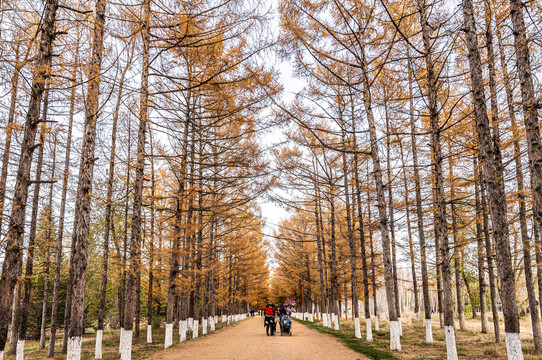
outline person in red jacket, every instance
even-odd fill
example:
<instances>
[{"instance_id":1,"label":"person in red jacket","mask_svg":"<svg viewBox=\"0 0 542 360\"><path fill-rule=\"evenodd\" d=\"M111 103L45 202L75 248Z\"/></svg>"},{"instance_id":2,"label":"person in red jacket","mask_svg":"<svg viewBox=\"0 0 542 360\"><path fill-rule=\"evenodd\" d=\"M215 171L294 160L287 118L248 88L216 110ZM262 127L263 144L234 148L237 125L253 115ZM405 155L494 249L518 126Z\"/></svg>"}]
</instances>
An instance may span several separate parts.
<instances>
[{"instance_id":1,"label":"person in red jacket","mask_svg":"<svg viewBox=\"0 0 542 360\"><path fill-rule=\"evenodd\" d=\"M264 328L269 321L272 324L271 329L272 327L271 335L274 335L275 319L276 311L276 307L272 304L268 304L265 309L264 312Z\"/></svg>"}]
</instances>

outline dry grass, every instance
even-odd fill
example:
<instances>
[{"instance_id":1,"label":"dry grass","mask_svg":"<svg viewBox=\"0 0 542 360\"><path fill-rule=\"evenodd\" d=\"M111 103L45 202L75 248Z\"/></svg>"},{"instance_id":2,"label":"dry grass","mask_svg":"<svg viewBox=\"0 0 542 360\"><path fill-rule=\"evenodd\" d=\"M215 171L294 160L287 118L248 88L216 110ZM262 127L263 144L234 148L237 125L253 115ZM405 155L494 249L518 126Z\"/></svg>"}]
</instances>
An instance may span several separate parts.
<instances>
[{"instance_id":1,"label":"dry grass","mask_svg":"<svg viewBox=\"0 0 542 360\"><path fill-rule=\"evenodd\" d=\"M135 360L147 358L153 354L164 349L165 330L163 325L160 329L153 329L153 344L147 344L146 339L146 327L141 329L141 333L139 338L133 338L132 353L132 359ZM102 351L104 360L115 359L119 359L118 347L120 334L118 330L105 331L103 336ZM45 359L47 354L47 345L45 350L39 350L39 341L27 341L25 344L25 360L30 360ZM95 339L95 333L87 333L83 338L82 354L81 359L86 360L94 359ZM64 360L66 356L61 353L62 335L60 334L55 343L55 359L60 360ZM178 340L178 330L174 328L174 346L183 346L177 342ZM227 326L219 320L215 332ZM15 360L15 356L4 356L4 359ZM214 334L210 331L207 336ZM189 331L188 338L192 334ZM201 327L199 333L201 338Z\"/></svg>"},{"instance_id":2,"label":"dry grass","mask_svg":"<svg viewBox=\"0 0 542 360\"><path fill-rule=\"evenodd\" d=\"M408 318L402 318L403 335L401 339L402 352L389 352L389 326L386 320L380 320L380 330L375 332L373 327L374 342L370 343L365 341L355 340L360 343L360 347L365 349L372 348L382 352L386 352L396 358L412 360L446 359L446 348L444 334L444 330L439 327L438 315L433 320L433 330L434 344L425 344L425 327L423 318L412 318L412 326L408 322ZM469 319L466 324L469 330L456 332L456 341L459 359L481 360L486 359L507 359L504 341L504 332L502 323L501 328L503 342L499 344L494 343L493 323L489 322L490 334L480 334L480 323L479 319ZM521 324L522 332L522 343L525 360L542 360L542 351L535 351L528 319L524 319ZM354 328L350 319L346 320L341 319L341 335L351 340L354 339ZM362 322L362 337L365 338L364 326ZM374 359L381 357L368 355ZM318 320L315 325L322 325Z\"/></svg>"}]
</instances>

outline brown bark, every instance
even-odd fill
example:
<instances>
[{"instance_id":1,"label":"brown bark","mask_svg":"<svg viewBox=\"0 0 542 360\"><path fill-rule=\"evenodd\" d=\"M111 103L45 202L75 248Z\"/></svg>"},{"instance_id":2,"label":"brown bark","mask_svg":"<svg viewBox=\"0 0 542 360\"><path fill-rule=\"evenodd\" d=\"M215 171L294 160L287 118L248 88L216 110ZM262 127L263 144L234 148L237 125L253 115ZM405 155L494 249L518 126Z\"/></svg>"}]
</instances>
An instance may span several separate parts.
<instances>
[{"instance_id":1,"label":"brown bark","mask_svg":"<svg viewBox=\"0 0 542 360\"><path fill-rule=\"evenodd\" d=\"M14 72L11 79L11 98L7 124L5 130L6 136L2 158L2 166L0 178L0 231L1 233L4 215L4 205L9 162L10 155L11 141L13 130L15 126L15 112L17 101L18 88L20 71L23 65L19 61L19 43L17 43L15 50L15 65Z\"/></svg>"},{"instance_id":2,"label":"brown bark","mask_svg":"<svg viewBox=\"0 0 542 360\"><path fill-rule=\"evenodd\" d=\"M398 140L400 148L401 159L403 170L403 179L405 195L405 206L407 229L408 234L409 250L410 257L411 263L411 269L413 286L414 300L414 311L416 315L419 313L419 302L418 289L416 269L415 262L415 256L413 244L412 234L412 230L410 225L411 221L410 214L410 204L408 182L408 178L406 170L406 166L402 142L399 138Z\"/></svg>"},{"instance_id":3,"label":"brown bark","mask_svg":"<svg viewBox=\"0 0 542 360\"><path fill-rule=\"evenodd\" d=\"M457 308L460 330L465 331L466 329L466 323L464 311L463 296L461 284L461 255L462 251L458 233L455 199L455 181L453 173L454 166L453 155L453 149L451 144L449 141L449 153L448 157L449 163L449 173L451 213L452 221L452 231L454 243L454 268L455 272L456 294Z\"/></svg>"},{"instance_id":4,"label":"brown bark","mask_svg":"<svg viewBox=\"0 0 542 360\"><path fill-rule=\"evenodd\" d=\"M13 298L13 290L16 284L22 261L24 223L30 176L30 168L33 154L35 137L40 120L40 106L46 83L49 77L48 71L52 50L58 4L58 0L48 0L45 7L45 11L42 19L41 34L38 54L35 65L28 109L26 117L24 136L21 145L21 153L16 178L16 182L8 231L6 248L0 283L0 350L5 347L11 307Z\"/></svg>"},{"instance_id":5,"label":"brown bark","mask_svg":"<svg viewBox=\"0 0 542 360\"><path fill-rule=\"evenodd\" d=\"M99 92L105 21L106 0L96 0L96 6L91 60L89 66L89 82L88 86L82 148L79 170L79 178L75 208L74 223L75 227L73 239L76 250L73 257L74 272L73 281L73 296L71 309L66 310L71 311L70 320L69 337L74 338L83 336L83 320L85 287L88 252L88 248L92 183L94 164L95 158L94 154L96 134L96 125L99 108Z\"/></svg>"},{"instance_id":6,"label":"brown bark","mask_svg":"<svg viewBox=\"0 0 542 360\"><path fill-rule=\"evenodd\" d=\"M490 289L490 295L492 311L492 316L494 327L495 342L500 344L501 340L500 327L497 299L497 286L494 274L494 265L493 267L494 254L489 229L489 217L487 207L486 185L483 179L482 170L480 167L479 171L479 175L481 189L480 193L481 201L483 223L483 228L485 243L486 260L487 264L489 285Z\"/></svg>"},{"instance_id":7,"label":"brown bark","mask_svg":"<svg viewBox=\"0 0 542 360\"><path fill-rule=\"evenodd\" d=\"M62 263L62 247L64 228L64 223L68 183L69 181L69 174L72 134L73 122L75 107L75 100L77 85L76 77L77 73L77 65L79 64L78 51L76 51L72 76L69 113L68 126L66 140L66 148L63 175L63 178L58 230L56 242L55 257L55 265L53 287L53 295L51 315L51 326L49 334L49 343L47 357L50 358L54 356L54 349L56 333L56 325L58 313L58 307L60 287L60 275ZM69 285L67 289L66 307L71 303L71 293L72 289ZM66 318L69 311L65 311L65 315L64 324L67 325ZM79 49L79 39L77 39L76 45L76 49ZM67 335L66 326L64 328L65 337ZM69 275L73 276L72 271ZM71 284L71 280L67 283Z\"/></svg>"},{"instance_id":8,"label":"brown bark","mask_svg":"<svg viewBox=\"0 0 542 360\"><path fill-rule=\"evenodd\" d=\"M112 217L113 205L112 201L115 172L116 143L117 139L117 126L123 92L124 82L127 71L131 64L131 58L127 63L121 75L117 96L117 100L113 114L111 133L111 149L110 151L106 201L105 208L104 231L103 253L102 264L102 273L100 293L100 301L98 317L98 326L97 330L103 330L104 328L105 307L106 303L108 272L109 250L109 244L112 224L111 217Z\"/></svg>"},{"instance_id":9,"label":"brown bark","mask_svg":"<svg viewBox=\"0 0 542 360\"><path fill-rule=\"evenodd\" d=\"M509 243L506 208L506 200L502 167L498 162L499 155L494 154L500 150L495 147L490 135L490 126L486 106L481 63L476 32L472 0L463 0L464 25L467 39L468 55L473 92L475 116L478 133L478 139L480 150L480 157L483 170L484 180L486 184L489 206L492 222L492 226L495 242L499 274L501 282L501 290L503 305L503 312L505 320L505 332L519 334L519 318L517 310L514 273L512 265Z\"/></svg>"},{"instance_id":10,"label":"brown bark","mask_svg":"<svg viewBox=\"0 0 542 360\"><path fill-rule=\"evenodd\" d=\"M154 257L155 215L155 185L156 187L155 177L153 141L150 124L148 124L150 156L151 174L151 187L150 210L150 223L149 246L149 270L148 279L149 283L148 287L147 304L147 324L152 325L153 288L154 284L154 265L155 261Z\"/></svg>"},{"instance_id":11,"label":"brown bark","mask_svg":"<svg viewBox=\"0 0 542 360\"><path fill-rule=\"evenodd\" d=\"M354 159L353 163L355 191L358 221L358 228L360 240L360 249L362 264L362 271L364 302L365 319L370 319L370 307L369 284L369 275L367 261L366 247L363 214L361 205L362 201L361 196L361 185L359 175L359 157L357 151L353 155ZM357 135L354 118L352 118L352 125L353 143L354 149L357 149ZM376 307L376 297L375 299L375 309ZM367 207L371 207L369 203Z\"/></svg>"},{"instance_id":12,"label":"brown bark","mask_svg":"<svg viewBox=\"0 0 542 360\"><path fill-rule=\"evenodd\" d=\"M503 75L503 80L506 93L508 113L513 134L514 154L517 186L518 190L517 195L521 236L523 247L523 257L525 269L525 278L528 296L529 305L531 309L531 318L535 347L539 350L542 346L542 334L539 315L539 308L536 303L537 302L533 283L533 279L531 263L530 240L527 228L527 219L525 201L525 192L523 175L521 150L519 140L520 135L516 123L513 95L502 43L502 37L499 27L497 31L498 44ZM538 276L537 277L539 296L539 300L542 300L542 278L540 275L542 272L542 266L540 256L540 252L535 250ZM495 81L490 82L492 102L492 109L494 101L496 106L496 89ZM489 4L486 4L486 17L491 19L490 13L491 9ZM491 37L490 28L490 23L487 37L488 41ZM488 42L488 51L490 51L490 47ZM491 47L491 55L493 55L493 51ZM536 236L539 234L534 231ZM536 230L535 226L532 230ZM533 181L534 177L530 179Z\"/></svg>"},{"instance_id":13,"label":"brown bark","mask_svg":"<svg viewBox=\"0 0 542 360\"><path fill-rule=\"evenodd\" d=\"M411 136L411 143L413 160L413 166L415 189L416 205L417 227L420 249L420 260L422 280L422 288L425 319L430 320L431 318L431 304L429 290L429 283L427 269L426 245L423 215L420 178L419 174L416 127L414 115L413 92L412 85L413 79L410 55L409 57L408 71L409 81L409 112Z\"/></svg>"},{"instance_id":14,"label":"brown bark","mask_svg":"<svg viewBox=\"0 0 542 360\"><path fill-rule=\"evenodd\" d=\"M391 155L390 130L387 99L386 91L384 89L384 103L386 127L386 146L387 154L386 158L387 166L387 182L386 186L388 191L389 223L389 229L391 236L392 266L393 281L395 304L397 317L400 318L401 316L399 297L398 279L397 270L396 240L395 233L394 205L393 196L393 183L391 171L391 163L390 159Z\"/></svg>"},{"instance_id":15,"label":"brown bark","mask_svg":"<svg viewBox=\"0 0 542 360\"><path fill-rule=\"evenodd\" d=\"M45 349L46 334L47 316L48 307L49 285L50 261L50 249L54 224L53 223L53 217L52 208L54 184L56 164L56 152L57 138L55 133L54 138L54 143L52 157L51 181L49 191L47 213L47 224L45 249L46 253L46 257L44 267L44 286L43 293L42 314L40 334L40 342L39 347L41 350Z\"/></svg>"},{"instance_id":16,"label":"brown bark","mask_svg":"<svg viewBox=\"0 0 542 360\"><path fill-rule=\"evenodd\" d=\"M482 179L478 175L478 167L477 156L474 156L474 171L475 201L475 207L477 247L477 261L478 269L479 291L480 304L481 322L481 333L488 333L487 302L486 294L487 292L487 286L485 282L484 261L485 257L484 252L484 233L482 229L482 209L480 201L481 187L480 180Z\"/></svg>"},{"instance_id":17,"label":"brown bark","mask_svg":"<svg viewBox=\"0 0 542 360\"><path fill-rule=\"evenodd\" d=\"M124 329L130 332L133 328L135 298L140 270L142 214L141 211L143 190L145 158L146 156L145 146L148 116L148 100L149 96L148 87L149 47L149 34L150 0L146 0L144 7L145 18L142 24L143 52L143 59L141 81L140 112L140 118L138 134L137 156L135 168L135 179L133 195L133 205L131 231L130 252L130 265L126 296L126 302L124 312ZM137 333L139 330L139 323L137 323Z\"/></svg>"},{"instance_id":18,"label":"brown bark","mask_svg":"<svg viewBox=\"0 0 542 360\"><path fill-rule=\"evenodd\" d=\"M454 326L454 321L451 278L447 223L446 216L446 202L444 194L444 184L442 170L442 163L443 159L441 145L441 129L439 121L437 94L437 79L432 58L431 41L427 13L427 6L424 0L418 0L418 9L420 13L420 22L424 47L424 58L426 67L428 108L430 121L431 131L432 164L433 172L436 211L435 218L435 241L439 243L442 275L442 308L444 320L444 326Z\"/></svg>"},{"instance_id":19,"label":"brown bark","mask_svg":"<svg viewBox=\"0 0 542 360\"><path fill-rule=\"evenodd\" d=\"M37 221L39 209L39 203L41 184L40 185L43 166L44 151L45 145L46 125L48 104L49 90L50 84L48 84L44 94L42 118L40 134L38 159L37 159L32 208L30 228L27 255L27 259L25 268L24 285L24 294L21 307L21 315L19 327L19 336L18 341L25 341L26 339L30 301L34 260L35 243L37 228Z\"/></svg>"},{"instance_id":20,"label":"brown bark","mask_svg":"<svg viewBox=\"0 0 542 360\"><path fill-rule=\"evenodd\" d=\"M358 290L357 271L355 241L353 230L350 202L350 198L348 170L348 162L346 154L347 147L345 126L346 126L341 116L341 138L343 150L342 155L342 161L343 181L346 213L347 229L347 236L350 252L351 281L352 301L352 316L359 319L358 298ZM345 292L345 298L346 296L346 290ZM345 302L346 307L347 302Z\"/></svg>"},{"instance_id":21,"label":"brown bark","mask_svg":"<svg viewBox=\"0 0 542 360\"><path fill-rule=\"evenodd\" d=\"M371 155L373 163L373 172L375 181L377 196L377 204L379 215L379 220L383 249L382 254L384 266L384 273L386 292L386 296L390 321L397 321L398 319L394 294L393 273L393 267L390 252L390 240L388 230L388 220L386 208L385 191L382 177L382 173L378 149L376 129L374 117L372 109L372 101L370 89L370 83L365 56L365 49L361 48L361 52L362 58L363 98L369 129Z\"/></svg>"}]
</instances>

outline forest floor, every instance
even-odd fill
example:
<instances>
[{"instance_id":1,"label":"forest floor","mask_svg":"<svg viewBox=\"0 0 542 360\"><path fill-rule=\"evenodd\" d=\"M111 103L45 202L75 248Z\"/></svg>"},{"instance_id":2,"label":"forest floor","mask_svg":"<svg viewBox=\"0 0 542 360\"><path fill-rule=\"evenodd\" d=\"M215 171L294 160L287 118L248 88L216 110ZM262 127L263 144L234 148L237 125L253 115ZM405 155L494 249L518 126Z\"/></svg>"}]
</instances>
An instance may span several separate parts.
<instances>
[{"instance_id":1,"label":"forest floor","mask_svg":"<svg viewBox=\"0 0 542 360\"><path fill-rule=\"evenodd\" d=\"M219 322L216 331L192 340L179 344L177 330L174 331L174 346L166 350L163 349L164 337L164 329L153 329L153 344L146 344L146 329L142 328L140 337L133 340L132 359L170 360L177 359L212 360L229 359L235 360L248 359L264 360L276 358L286 360L308 359L315 360L364 359L386 359L429 360L446 359L444 332L439 326L438 316L433 316L433 329L434 343L429 345L424 343L425 333L423 318L413 318L410 325L407 317L402 319L403 329L402 352L389 352L389 328L386 320L380 319L380 331L374 331L374 342L371 343L354 338L354 329L351 320L341 319L341 332L322 327L320 320L313 323L294 321L292 329L293 336L280 336L280 330L277 336L271 337L266 336L262 318L257 316L229 326ZM503 332L503 343L494 344L493 323L489 322L490 334L480 334L480 318L467 320L468 331L458 331L456 338L459 358L472 360L493 359L506 359L506 351ZM542 352L536 352L533 345L530 320L527 316L521 321L523 347L525 360L542 360ZM118 329L104 332L103 351L104 360L119 359L118 347L119 341ZM25 360L45 359L47 350L39 350L37 341L27 341L25 348ZM82 360L94 359L95 334L85 334L82 352ZM61 354L61 336L56 341L56 360L64 359L65 355ZM365 337L364 324L361 325L362 336ZM6 356L5 359L14 360L16 356ZM501 332L503 327L501 320Z\"/></svg>"},{"instance_id":2,"label":"forest floor","mask_svg":"<svg viewBox=\"0 0 542 360\"><path fill-rule=\"evenodd\" d=\"M373 359L440 360L446 359L446 347L444 330L440 328L438 315L434 315L432 320L434 343L430 344L425 344L425 327L423 318L412 318L412 325L406 317L402 319L403 336L401 338L402 352L389 352L389 323L385 320L380 320L380 331L375 331L373 322L373 330L374 342L360 341L354 337L354 327L351 319L341 319L341 333L337 332L328 328L323 328L321 320L313 323L304 322L310 327L336 337L347 346ZM476 319L467 319L467 331L458 331L459 327L456 321L456 341L459 358L472 360L491 359L506 359L507 357L504 341L504 326L501 319L501 331L502 341L499 345L494 342L493 322L489 320L490 334L480 334L480 317ZM530 318L526 317L521 322L521 330L522 344L525 360L542 360L542 351L538 352L534 349L531 329ZM361 325L362 337L365 338L364 321Z\"/></svg>"}]
</instances>

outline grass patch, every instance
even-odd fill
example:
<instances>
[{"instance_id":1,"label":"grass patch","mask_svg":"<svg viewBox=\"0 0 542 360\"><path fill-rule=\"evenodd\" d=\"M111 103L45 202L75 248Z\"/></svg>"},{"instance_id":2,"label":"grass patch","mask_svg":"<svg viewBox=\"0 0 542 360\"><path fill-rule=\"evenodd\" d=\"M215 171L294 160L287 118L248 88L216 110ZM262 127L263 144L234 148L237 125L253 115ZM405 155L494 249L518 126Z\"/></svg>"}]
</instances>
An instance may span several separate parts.
<instances>
[{"instance_id":1,"label":"grass patch","mask_svg":"<svg viewBox=\"0 0 542 360\"><path fill-rule=\"evenodd\" d=\"M367 342L357 339L351 332L346 329L341 330L341 332L337 332L333 330L314 323L306 322L303 324L320 332L331 335L337 338L349 348L359 353L376 360L381 359L399 360L391 352L377 348ZM295 321L301 323L300 320L294 318Z\"/></svg>"},{"instance_id":2,"label":"grass patch","mask_svg":"<svg viewBox=\"0 0 542 360\"><path fill-rule=\"evenodd\" d=\"M141 329L139 338L134 337L132 345L132 360L141 360L149 357L155 353L164 350L165 326L163 325L159 328L153 328L153 344L147 344L146 339L146 327ZM106 330L103 335L102 348L103 360L119 360L119 354L118 350L120 334L118 330ZM94 353L96 332L88 329L83 338L81 360L94 360ZM25 344L25 360L32 360L45 359L47 354L48 340L44 351L39 349L39 341L27 340ZM62 333L58 331L55 343L55 360L65 360L66 355L61 353L62 337ZM207 335L201 335L201 327L199 333L201 337L210 336L217 331L229 326L219 321L214 332L209 331ZM185 343L178 343L178 332L176 327L173 334L174 340L172 348L183 345ZM9 356L4 355L4 359L9 360L15 360L15 355ZM191 332L187 333L188 338L187 341L190 341ZM231 324L236 326L236 323Z\"/></svg>"}]
</instances>

